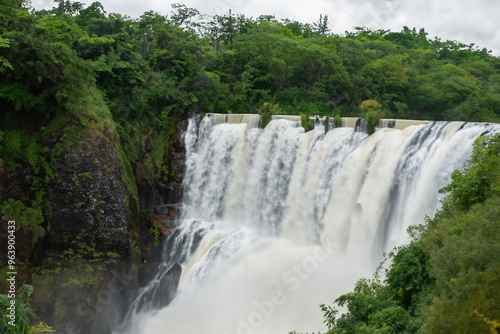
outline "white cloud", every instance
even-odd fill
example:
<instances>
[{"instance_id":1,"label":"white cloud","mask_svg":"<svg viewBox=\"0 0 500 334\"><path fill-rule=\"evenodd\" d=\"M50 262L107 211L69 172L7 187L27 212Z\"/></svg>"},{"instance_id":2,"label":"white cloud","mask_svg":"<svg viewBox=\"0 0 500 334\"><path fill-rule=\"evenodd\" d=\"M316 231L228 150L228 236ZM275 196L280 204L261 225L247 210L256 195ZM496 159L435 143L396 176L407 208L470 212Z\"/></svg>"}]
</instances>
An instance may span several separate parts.
<instances>
[{"instance_id":1,"label":"white cloud","mask_svg":"<svg viewBox=\"0 0 500 334\"><path fill-rule=\"evenodd\" d=\"M312 23L318 20L320 14L328 14L332 32L340 34L347 30L351 30L356 26L364 26L374 29L389 29L393 31L400 31L405 25L411 28L425 28L431 38L437 36L444 40L448 39L457 40L467 44L474 43L481 48L485 47L493 50L495 55L500 55L500 21L497 16L500 11L500 1L496 0L421 0L417 1L403 0L314 0L303 1L283 0L217 0L213 1L193 0L140 0L101 0L106 11L124 14L134 17L139 17L144 11L153 10L164 14L169 14L171 10L171 4L178 2L197 9L202 13L212 15L216 14L221 15L226 14L229 9L234 13L240 13L254 18L264 14L274 15L279 19L284 18L295 19L304 23ZM49 0L32 0L32 5L37 9L53 7L53 2ZM83 1L88 5L93 1Z\"/></svg>"}]
</instances>

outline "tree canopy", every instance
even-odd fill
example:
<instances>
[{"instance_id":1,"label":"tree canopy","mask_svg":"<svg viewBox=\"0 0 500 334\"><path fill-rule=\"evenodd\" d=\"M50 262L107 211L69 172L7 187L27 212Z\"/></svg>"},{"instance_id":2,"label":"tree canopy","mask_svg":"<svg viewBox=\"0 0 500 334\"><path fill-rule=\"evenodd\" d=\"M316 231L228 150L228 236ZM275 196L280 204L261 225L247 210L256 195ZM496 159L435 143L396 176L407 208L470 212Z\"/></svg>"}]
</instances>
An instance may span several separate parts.
<instances>
[{"instance_id":1,"label":"tree canopy","mask_svg":"<svg viewBox=\"0 0 500 334\"><path fill-rule=\"evenodd\" d=\"M489 51L455 41L428 38L426 30L405 27L400 33L356 27L354 31L340 34L328 30L328 14L321 14L318 21L310 24L263 15L255 19L230 12L210 17L184 5L173 4L171 13L165 14L149 11L135 19L115 13L108 13L100 2L94 2L88 6L80 2L57 0L52 10L29 10L23 7L23 1L12 1L1 4L0 41L0 98L10 111L25 112L36 110L40 113L59 110L65 99L81 90L73 87L80 82L95 83L116 119L141 118L160 126L189 111L232 113L257 113L265 102L277 105L283 113L355 116L360 114L359 106L366 100L375 100L381 103L385 117L437 120L498 121L500 106L500 59L490 55Z\"/></svg>"}]
</instances>

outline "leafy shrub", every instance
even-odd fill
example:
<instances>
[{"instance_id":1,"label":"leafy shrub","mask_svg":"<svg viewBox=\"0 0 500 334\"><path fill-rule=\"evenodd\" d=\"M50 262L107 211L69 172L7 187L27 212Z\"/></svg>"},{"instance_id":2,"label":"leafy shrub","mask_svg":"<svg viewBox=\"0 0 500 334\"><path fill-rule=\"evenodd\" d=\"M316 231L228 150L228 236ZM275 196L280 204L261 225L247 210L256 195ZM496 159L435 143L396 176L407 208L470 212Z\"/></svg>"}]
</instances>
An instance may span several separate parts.
<instances>
[{"instance_id":1,"label":"leafy shrub","mask_svg":"<svg viewBox=\"0 0 500 334\"><path fill-rule=\"evenodd\" d=\"M301 124L304 129L306 132L310 131L314 129L314 121L310 119L308 114L302 113L300 114L301 120Z\"/></svg>"},{"instance_id":2,"label":"leafy shrub","mask_svg":"<svg viewBox=\"0 0 500 334\"><path fill-rule=\"evenodd\" d=\"M23 285L17 292L17 297L15 300L15 315L14 320L7 316L10 315L9 307L11 307L11 300L13 300L6 295L0 294L0 332L4 334L31 334L43 332L55 332L51 328L41 321L38 326L30 326L30 318L35 319L37 318L30 304L30 297L33 292L33 287L29 285Z\"/></svg>"},{"instance_id":3,"label":"leafy shrub","mask_svg":"<svg viewBox=\"0 0 500 334\"><path fill-rule=\"evenodd\" d=\"M281 109L278 104L274 104L266 102L264 103L263 103L259 110L259 112L261 116L262 122L262 126L265 127L271 121L272 117L272 115L279 114L282 112Z\"/></svg>"}]
</instances>

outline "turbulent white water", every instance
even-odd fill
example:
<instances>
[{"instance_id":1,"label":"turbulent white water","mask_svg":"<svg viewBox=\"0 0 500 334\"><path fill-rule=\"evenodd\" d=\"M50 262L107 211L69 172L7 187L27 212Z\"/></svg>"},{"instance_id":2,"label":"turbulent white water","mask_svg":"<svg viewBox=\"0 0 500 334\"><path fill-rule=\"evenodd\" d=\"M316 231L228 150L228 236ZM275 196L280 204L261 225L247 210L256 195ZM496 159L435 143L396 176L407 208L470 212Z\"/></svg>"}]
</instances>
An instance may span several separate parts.
<instances>
[{"instance_id":1,"label":"turbulent white water","mask_svg":"<svg viewBox=\"0 0 500 334\"><path fill-rule=\"evenodd\" d=\"M197 128L196 120L191 120L186 134L187 160L182 220L178 233L168 241L166 265L181 262L183 271L177 296L168 307L158 310L135 310L130 319L127 333L217 334L284 333L294 330L308 332L324 330L319 304L330 303L341 294L351 290L357 279L371 276L385 252L407 241L406 230L409 225L422 223L426 213L432 215L438 208L440 197L438 190L448 183L453 170L463 167L472 150L473 140L486 131L499 131L498 125L451 123L434 123L408 127L403 130L381 129L369 137L350 128L335 128L326 133L323 125L317 125L314 131L305 133L300 123L287 120L274 120L264 129L255 128L258 123L254 118L239 124L222 123L209 114Z\"/></svg>"}]
</instances>

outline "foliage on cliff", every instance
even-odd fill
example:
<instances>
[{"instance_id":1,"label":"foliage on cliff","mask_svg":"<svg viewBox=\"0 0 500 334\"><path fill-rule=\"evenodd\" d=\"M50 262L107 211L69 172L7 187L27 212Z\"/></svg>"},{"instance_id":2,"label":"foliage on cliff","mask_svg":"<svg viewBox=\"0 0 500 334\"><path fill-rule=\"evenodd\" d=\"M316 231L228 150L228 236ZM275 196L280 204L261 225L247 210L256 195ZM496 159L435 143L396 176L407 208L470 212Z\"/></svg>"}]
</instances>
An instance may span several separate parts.
<instances>
[{"instance_id":1,"label":"foliage on cliff","mask_svg":"<svg viewBox=\"0 0 500 334\"><path fill-rule=\"evenodd\" d=\"M372 280L362 279L358 281L353 291L338 298L334 307L322 305L329 333L442 333L462 332L473 333L497 333L500 328L500 310L497 303L500 298L500 257L500 243L497 238L500 231L500 172L498 168L500 161L500 133L492 136L477 138L469 164L464 171L454 171L451 183L441 190L448 193L443 202L443 208L425 224L409 229L414 239L409 245L400 247L389 255L390 264L383 273L379 270ZM339 314L339 307L347 309L345 313Z\"/></svg>"}]
</instances>

